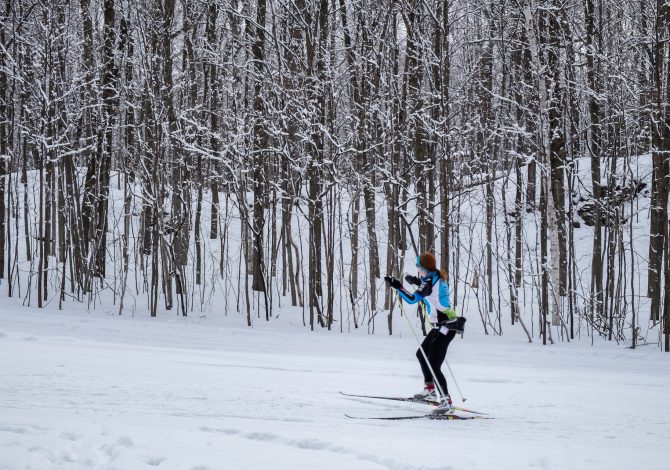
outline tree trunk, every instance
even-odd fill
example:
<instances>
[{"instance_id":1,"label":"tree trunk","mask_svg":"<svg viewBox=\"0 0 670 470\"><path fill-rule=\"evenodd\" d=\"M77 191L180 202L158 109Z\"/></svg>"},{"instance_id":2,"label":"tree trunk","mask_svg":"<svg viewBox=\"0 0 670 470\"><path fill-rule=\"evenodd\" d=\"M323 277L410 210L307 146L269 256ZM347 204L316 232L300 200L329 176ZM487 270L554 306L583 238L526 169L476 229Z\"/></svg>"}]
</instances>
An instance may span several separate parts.
<instances>
[{"instance_id":1,"label":"tree trunk","mask_svg":"<svg viewBox=\"0 0 670 470\"><path fill-rule=\"evenodd\" d=\"M591 91L588 104L589 108L590 128L591 139L588 147L591 157L591 179L593 191L593 200L595 204L594 221L594 234L592 256L592 274L591 278L592 316L596 315L601 319L603 315L603 288L602 279L603 275L602 258L602 208L601 167L602 145L602 131L600 121L600 104L598 99L599 87L598 75L600 67L599 52L596 43L596 16L594 0L585 0L585 12L586 32L585 41L587 65L587 82Z\"/></svg>"},{"instance_id":2,"label":"tree trunk","mask_svg":"<svg viewBox=\"0 0 670 470\"><path fill-rule=\"evenodd\" d=\"M7 228L10 217L6 207L5 199L6 195L7 168L9 160L8 149L8 108L7 103L8 97L6 65L6 53L7 45L5 33L5 25L8 18L8 11L4 10L8 7L10 3L0 4L0 279L5 278L5 251Z\"/></svg>"},{"instance_id":3,"label":"tree trunk","mask_svg":"<svg viewBox=\"0 0 670 470\"><path fill-rule=\"evenodd\" d=\"M264 202L266 195L265 180L266 182L265 158L268 141L264 120L263 73L265 57L265 38L266 0L257 0L255 40L252 47L252 53L254 64L253 120L254 118L252 151L254 165L253 170L253 245L252 272L253 278L252 289L259 292L265 292L264 267L263 257L264 253L263 245L264 225ZM266 310L266 317L270 313Z\"/></svg>"}]
</instances>

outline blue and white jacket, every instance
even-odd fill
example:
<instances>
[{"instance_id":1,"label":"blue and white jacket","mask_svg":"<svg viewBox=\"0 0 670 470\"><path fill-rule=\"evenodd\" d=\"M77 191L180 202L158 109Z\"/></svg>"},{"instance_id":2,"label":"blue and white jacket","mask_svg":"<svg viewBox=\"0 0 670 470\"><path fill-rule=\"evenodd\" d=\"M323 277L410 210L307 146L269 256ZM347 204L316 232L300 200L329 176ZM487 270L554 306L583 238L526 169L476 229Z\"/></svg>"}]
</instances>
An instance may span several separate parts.
<instances>
[{"instance_id":1,"label":"blue and white jacket","mask_svg":"<svg viewBox=\"0 0 670 470\"><path fill-rule=\"evenodd\" d=\"M427 314L429 321L435 325L441 324L451 320L446 312L450 307L449 287L447 282L441 279L437 272L430 272L421 279L421 283L414 293L409 293L403 286L397 290L401 299L410 304L421 302L425 305Z\"/></svg>"}]
</instances>

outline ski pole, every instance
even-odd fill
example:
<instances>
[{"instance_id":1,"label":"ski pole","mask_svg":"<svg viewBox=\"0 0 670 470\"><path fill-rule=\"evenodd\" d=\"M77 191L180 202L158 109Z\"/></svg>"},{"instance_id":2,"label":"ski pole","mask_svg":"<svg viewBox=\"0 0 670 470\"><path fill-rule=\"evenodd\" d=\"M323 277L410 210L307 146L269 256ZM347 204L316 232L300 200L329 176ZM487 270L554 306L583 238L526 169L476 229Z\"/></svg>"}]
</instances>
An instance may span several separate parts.
<instances>
[{"instance_id":1,"label":"ski pole","mask_svg":"<svg viewBox=\"0 0 670 470\"><path fill-rule=\"evenodd\" d=\"M444 362L445 362L456 387L460 396L461 401L464 402L467 400L463 395L463 394L460 388L453 372L449 364L445 356L445 358Z\"/></svg>"},{"instance_id":2,"label":"ski pole","mask_svg":"<svg viewBox=\"0 0 670 470\"><path fill-rule=\"evenodd\" d=\"M436 379L436 375L422 346L421 342L414 329L409 319L405 314L402 302L396 290L395 296L396 302L400 304L401 315L406 318L406 320L419 346L419 349L430 371L434 381L435 387L438 397L438 401L441 401L444 394L440 387L439 381Z\"/></svg>"}]
</instances>

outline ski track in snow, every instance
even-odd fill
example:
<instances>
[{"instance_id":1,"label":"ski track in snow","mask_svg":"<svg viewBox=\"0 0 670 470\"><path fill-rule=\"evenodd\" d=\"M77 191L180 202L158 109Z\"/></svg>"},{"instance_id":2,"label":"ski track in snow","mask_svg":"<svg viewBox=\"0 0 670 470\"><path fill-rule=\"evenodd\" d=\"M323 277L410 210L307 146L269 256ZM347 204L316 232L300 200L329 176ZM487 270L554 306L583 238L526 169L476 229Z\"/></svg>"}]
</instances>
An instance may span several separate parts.
<instances>
[{"instance_id":1,"label":"ski track in snow","mask_svg":"<svg viewBox=\"0 0 670 470\"><path fill-rule=\"evenodd\" d=\"M103 432L102 444L93 444L91 440L92 436L84 434L74 430L63 431L56 435L57 431L53 428L33 426L20 426L0 425L0 449L4 448L11 453L12 448L21 447L22 443L18 441L6 440L2 432L13 432L28 436L37 441L48 443L40 445L34 445L23 449L25 460L20 464L26 466L17 466L13 464L2 466L0 468L14 469L23 468L29 469L54 468L83 468L87 469L139 468L133 464L133 467L123 466L116 467L115 462L132 453L135 446L133 440L127 436L122 436L111 440ZM150 467L157 467L167 459L163 456L138 455L136 460L140 461Z\"/></svg>"},{"instance_id":2,"label":"ski track in snow","mask_svg":"<svg viewBox=\"0 0 670 470\"><path fill-rule=\"evenodd\" d=\"M217 428L201 427L202 432L218 433L222 433L227 435L236 436L254 441L271 442L278 443L285 446L299 449L314 450L337 454L351 455L362 461L372 462L393 470L404 470L425 469L428 467L417 467L400 464L391 459L378 457L376 455L337 445L321 440L312 438L300 439L289 439L272 433L252 432L246 433L238 429ZM435 467L447 469L448 467Z\"/></svg>"}]
</instances>

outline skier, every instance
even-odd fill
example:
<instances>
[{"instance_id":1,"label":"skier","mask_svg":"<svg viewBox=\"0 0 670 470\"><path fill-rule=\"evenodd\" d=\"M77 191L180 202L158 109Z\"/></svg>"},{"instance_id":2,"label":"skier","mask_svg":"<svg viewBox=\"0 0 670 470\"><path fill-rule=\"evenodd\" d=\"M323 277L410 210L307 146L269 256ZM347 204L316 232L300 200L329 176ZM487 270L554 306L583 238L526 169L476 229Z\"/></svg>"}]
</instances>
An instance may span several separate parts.
<instances>
[{"instance_id":1,"label":"skier","mask_svg":"<svg viewBox=\"0 0 670 470\"><path fill-rule=\"evenodd\" d=\"M408 283L419 286L412 294L406 290L400 281L388 275L384 279L390 287L397 289L400 298L409 304L421 302L424 306L427 317L433 327L425 338L416 354L423 373L425 385L423 391L413 396L418 399L436 399L436 395L434 379L436 379L442 397L441 402L434 412L438 414L450 414L454 412L452 401L449 395L446 380L441 370L441 366L445 358L449 344L455 338L457 325L462 324L456 320L457 315L455 311L450 308L449 289L446 272L437 268L435 255L425 251L416 260L419 277L409 275L404 278ZM431 367L427 364L423 353L428 359Z\"/></svg>"}]
</instances>

